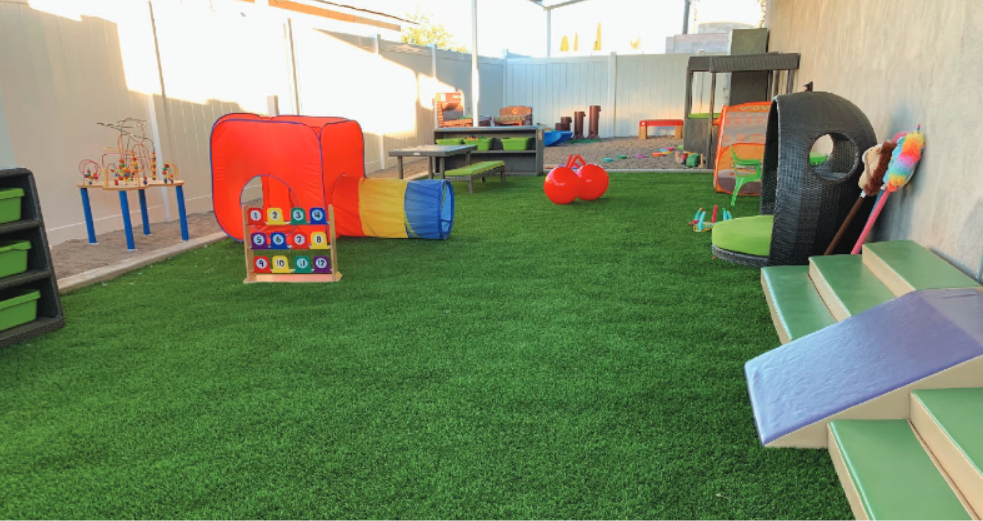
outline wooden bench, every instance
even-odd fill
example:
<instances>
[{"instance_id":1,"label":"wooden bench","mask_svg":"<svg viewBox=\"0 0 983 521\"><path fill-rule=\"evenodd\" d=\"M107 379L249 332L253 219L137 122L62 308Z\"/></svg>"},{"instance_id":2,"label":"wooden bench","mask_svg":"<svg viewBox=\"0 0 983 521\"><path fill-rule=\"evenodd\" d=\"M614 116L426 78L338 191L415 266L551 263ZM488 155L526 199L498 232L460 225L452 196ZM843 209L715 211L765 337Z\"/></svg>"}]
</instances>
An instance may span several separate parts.
<instances>
[{"instance_id":1,"label":"wooden bench","mask_svg":"<svg viewBox=\"0 0 983 521\"><path fill-rule=\"evenodd\" d=\"M473 180L479 177L483 183L486 177L497 174L501 176L502 182L505 182L505 166L504 161L486 161L473 164L460 168L449 170L443 173L443 178L451 181L460 180L468 180L469 194L473 193Z\"/></svg>"}]
</instances>

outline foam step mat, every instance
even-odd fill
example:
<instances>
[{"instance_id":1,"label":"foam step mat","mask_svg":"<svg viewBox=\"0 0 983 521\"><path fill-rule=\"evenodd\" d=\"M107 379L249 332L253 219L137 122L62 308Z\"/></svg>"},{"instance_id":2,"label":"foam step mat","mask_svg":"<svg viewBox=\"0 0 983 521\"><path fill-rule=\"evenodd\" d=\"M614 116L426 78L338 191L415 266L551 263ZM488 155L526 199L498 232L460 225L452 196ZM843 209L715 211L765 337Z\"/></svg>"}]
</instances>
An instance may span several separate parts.
<instances>
[{"instance_id":1,"label":"foam step mat","mask_svg":"<svg viewBox=\"0 0 983 521\"><path fill-rule=\"evenodd\" d=\"M978 285L974 280L926 248L911 240L899 240L865 244L862 255L864 264L897 296L913 291L931 289L974 287Z\"/></svg>"},{"instance_id":2,"label":"foam step mat","mask_svg":"<svg viewBox=\"0 0 983 521\"><path fill-rule=\"evenodd\" d=\"M838 322L896 297L879 278L864 264L860 255L830 255L810 258L810 276L832 315Z\"/></svg>"},{"instance_id":3,"label":"foam step mat","mask_svg":"<svg viewBox=\"0 0 983 521\"><path fill-rule=\"evenodd\" d=\"M761 269L762 286L772 314L773 321L782 343L787 343L836 323L810 279L808 266L772 266Z\"/></svg>"},{"instance_id":4,"label":"foam step mat","mask_svg":"<svg viewBox=\"0 0 983 521\"><path fill-rule=\"evenodd\" d=\"M917 520L922 519L973 519L922 446L908 422L904 420L839 420L829 423L831 456L855 515L859 519Z\"/></svg>"},{"instance_id":5,"label":"foam step mat","mask_svg":"<svg viewBox=\"0 0 983 521\"><path fill-rule=\"evenodd\" d=\"M956 388L952 389L933 389L919 390L912 393L912 420L926 444L946 470L952 480L977 514L983 511L983 388Z\"/></svg>"}]
</instances>

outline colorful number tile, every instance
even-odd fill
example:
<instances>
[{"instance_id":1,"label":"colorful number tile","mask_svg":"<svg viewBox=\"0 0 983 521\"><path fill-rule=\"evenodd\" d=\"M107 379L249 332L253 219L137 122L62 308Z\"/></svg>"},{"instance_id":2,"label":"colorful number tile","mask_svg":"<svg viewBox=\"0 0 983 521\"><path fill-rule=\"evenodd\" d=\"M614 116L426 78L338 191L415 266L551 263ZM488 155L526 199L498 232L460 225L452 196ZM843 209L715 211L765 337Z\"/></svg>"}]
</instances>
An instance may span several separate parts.
<instances>
[{"instance_id":1,"label":"colorful number tile","mask_svg":"<svg viewBox=\"0 0 983 521\"><path fill-rule=\"evenodd\" d=\"M330 274L331 270L330 259L325 256L315 256L313 263L313 272L316 273Z\"/></svg>"},{"instance_id":2,"label":"colorful number tile","mask_svg":"<svg viewBox=\"0 0 983 521\"><path fill-rule=\"evenodd\" d=\"M255 273L271 273L271 266L269 258L264 256L260 256L254 258L253 264Z\"/></svg>"},{"instance_id":3,"label":"colorful number tile","mask_svg":"<svg viewBox=\"0 0 983 521\"><path fill-rule=\"evenodd\" d=\"M305 256L298 256L294 258L295 273L312 273L313 270L311 261L309 257Z\"/></svg>"},{"instance_id":4,"label":"colorful number tile","mask_svg":"<svg viewBox=\"0 0 983 521\"><path fill-rule=\"evenodd\" d=\"M316 207L310 209L310 224L326 224L326 211L322 208Z\"/></svg>"},{"instance_id":5,"label":"colorful number tile","mask_svg":"<svg viewBox=\"0 0 983 521\"><path fill-rule=\"evenodd\" d=\"M310 249L328 249L329 246L325 232L312 232L310 239Z\"/></svg>"},{"instance_id":6,"label":"colorful number tile","mask_svg":"<svg viewBox=\"0 0 983 521\"><path fill-rule=\"evenodd\" d=\"M289 261L287 257L282 255L277 255L272 258L272 273L291 273L289 265Z\"/></svg>"},{"instance_id":7,"label":"colorful number tile","mask_svg":"<svg viewBox=\"0 0 983 521\"><path fill-rule=\"evenodd\" d=\"M268 248L268 244L266 235L261 233L252 233L250 240L252 249L257 250L262 250Z\"/></svg>"},{"instance_id":8,"label":"colorful number tile","mask_svg":"<svg viewBox=\"0 0 983 521\"><path fill-rule=\"evenodd\" d=\"M281 225L286 224L282 210L279 208L269 208L267 211L267 225Z\"/></svg>"},{"instance_id":9,"label":"colorful number tile","mask_svg":"<svg viewBox=\"0 0 983 521\"><path fill-rule=\"evenodd\" d=\"M309 247L307 236L303 233L295 233L291 236L290 247L293 249L308 249Z\"/></svg>"},{"instance_id":10,"label":"colorful number tile","mask_svg":"<svg viewBox=\"0 0 983 521\"><path fill-rule=\"evenodd\" d=\"M252 207L247 209L247 220L248 224L253 225L259 225L263 224L263 213L261 208Z\"/></svg>"},{"instance_id":11,"label":"colorful number tile","mask_svg":"<svg viewBox=\"0 0 983 521\"><path fill-rule=\"evenodd\" d=\"M275 232L270 235L270 249L288 249L286 234L279 232Z\"/></svg>"},{"instance_id":12,"label":"colorful number tile","mask_svg":"<svg viewBox=\"0 0 983 521\"><path fill-rule=\"evenodd\" d=\"M292 209L290 215L291 220L290 221L291 224L306 224L306 211L302 208L297 207Z\"/></svg>"}]
</instances>

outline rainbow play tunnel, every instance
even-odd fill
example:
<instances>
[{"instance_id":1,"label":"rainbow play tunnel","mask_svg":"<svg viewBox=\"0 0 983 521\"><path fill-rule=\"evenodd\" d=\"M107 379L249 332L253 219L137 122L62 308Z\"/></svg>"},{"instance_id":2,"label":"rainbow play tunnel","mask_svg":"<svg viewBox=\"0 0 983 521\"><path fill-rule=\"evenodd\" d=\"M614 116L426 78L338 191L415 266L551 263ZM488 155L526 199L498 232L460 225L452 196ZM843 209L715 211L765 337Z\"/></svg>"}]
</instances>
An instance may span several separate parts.
<instances>
[{"instance_id":1,"label":"rainbow play tunnel","mask_svg":"<svg viewBox=\"0 0 983 521\"><path fill-rule=\"evenodd\" d=\"M228 114L218 120L212 129L211 142L213 208L219 225L231 237L243 240L240 199L246 184L255 177L261 178L264 206L285 208L334 206L337 235L400 238L445 239L450 236L454 213L454 193L449 183L441 180L368 179L364 173L364 147L361 129L357 122L348 119L293 116L264 117L253 114Z\"/></svg>"},{"instance_id":2,"label":"rainbow play tunnel","mask_svg":"<svg viewBox=\"0 0 983 521\"><path fill-rule=\"evenodd\" d=\"M454 193L449 183L442 180L424 180L411 182L398 179L372 179L342 175L335 187L333 199L338 230L341 235L392 238L446 239L450 234L453 222L454 208Z\"/></svg>"}]
</instances>

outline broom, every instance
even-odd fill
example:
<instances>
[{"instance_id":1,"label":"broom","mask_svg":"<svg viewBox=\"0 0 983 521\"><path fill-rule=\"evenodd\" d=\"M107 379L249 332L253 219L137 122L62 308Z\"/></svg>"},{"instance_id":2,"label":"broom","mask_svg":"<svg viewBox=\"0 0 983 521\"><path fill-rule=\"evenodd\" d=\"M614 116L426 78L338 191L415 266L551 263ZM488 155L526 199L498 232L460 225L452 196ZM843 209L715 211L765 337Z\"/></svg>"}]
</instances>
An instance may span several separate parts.
<instances>
[{"instance_id":1,"label":"broom","mask_svg":"<svg viewBox=\"0 0 983 521\"><path fill-rule=\"evenodd\" d=\"M898 140L898 145L893 152L887 171L887 180L883 194L878 200L851 254L859 253L870 231L877 219L891 193L896 191L904 186L909 182L920 159L925 145L925 140L919 125L914 132L905 135Z\"/></svg>"}]
</instances>

